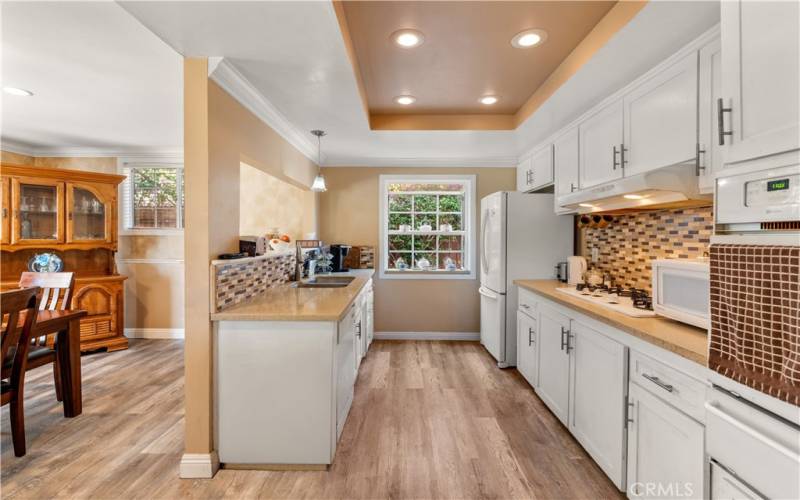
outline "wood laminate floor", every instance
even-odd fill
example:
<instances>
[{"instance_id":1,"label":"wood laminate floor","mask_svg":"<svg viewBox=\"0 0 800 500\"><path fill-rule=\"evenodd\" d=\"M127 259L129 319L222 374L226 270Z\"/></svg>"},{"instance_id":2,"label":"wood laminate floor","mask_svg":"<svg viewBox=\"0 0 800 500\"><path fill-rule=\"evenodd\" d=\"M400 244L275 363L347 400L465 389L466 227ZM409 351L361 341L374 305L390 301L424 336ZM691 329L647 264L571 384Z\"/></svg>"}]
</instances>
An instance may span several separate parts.
<instances>
[{"instance_id":1,"label":"wood laminate floor","mask_svg":"<svg viewBox=\"0 0 800 500\"><path fill-rule=\"evenodd\" d=\"M2 424L0 495L4 498L303 498L414 498L418 499L451 498L622 498L620 494L515 370L500 370L478 342L406 342L376 341L362 364L356 387L355 400L338 448L334 464L327 472L279 472L222 470L211 480L179 480L178 465L183 447L183 353L181 341L155 340L132 340L130 350L83 356L83 415L66 420L54 396L50 367L30 371L26 380L26 421L28 455L14 458L8 426L8 407L2 408Z\"/></svg>"}]
</instances>

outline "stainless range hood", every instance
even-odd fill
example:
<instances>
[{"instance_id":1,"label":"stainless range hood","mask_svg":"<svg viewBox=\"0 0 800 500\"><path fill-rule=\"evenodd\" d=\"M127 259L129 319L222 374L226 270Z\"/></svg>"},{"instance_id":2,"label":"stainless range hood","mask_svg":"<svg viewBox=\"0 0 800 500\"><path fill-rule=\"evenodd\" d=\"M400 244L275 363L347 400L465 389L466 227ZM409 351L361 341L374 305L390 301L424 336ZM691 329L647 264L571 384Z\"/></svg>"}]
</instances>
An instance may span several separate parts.
<instances>
[{"instance_id":1,"label":"stainless range hood","mask_svg":"<svg viewBox=\"0 0 800 500\"><path fill-rule=\"evenodd\" d=\"M695 202L699 205L710 203L713 195L699 194L699 187L694 165L680 164L626 177L558 197L558 206L574 209L579 213L606 212L608 211L663 208L671 206L687 206Z\"/></svg>"}]
</instances>

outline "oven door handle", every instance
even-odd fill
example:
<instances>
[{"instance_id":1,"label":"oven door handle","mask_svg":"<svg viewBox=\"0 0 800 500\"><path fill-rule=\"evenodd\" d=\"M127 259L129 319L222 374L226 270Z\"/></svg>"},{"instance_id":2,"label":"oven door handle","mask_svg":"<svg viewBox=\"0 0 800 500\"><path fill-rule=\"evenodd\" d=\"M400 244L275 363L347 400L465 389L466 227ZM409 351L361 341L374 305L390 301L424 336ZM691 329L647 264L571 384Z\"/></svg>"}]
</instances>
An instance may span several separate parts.
<instances>
[{"instance_id":1,"label":"oven door handle","mask_svg":"<svg viewBox=\"0 0 800 500\"><path fill-rule=\"evenodd\" d=\"M780 452L794 461L800 463L800 455L782 444L756 430L719 408L715 402L705 402L705 409L710 413L766 445Z\"/></svg>"}]
</instances>

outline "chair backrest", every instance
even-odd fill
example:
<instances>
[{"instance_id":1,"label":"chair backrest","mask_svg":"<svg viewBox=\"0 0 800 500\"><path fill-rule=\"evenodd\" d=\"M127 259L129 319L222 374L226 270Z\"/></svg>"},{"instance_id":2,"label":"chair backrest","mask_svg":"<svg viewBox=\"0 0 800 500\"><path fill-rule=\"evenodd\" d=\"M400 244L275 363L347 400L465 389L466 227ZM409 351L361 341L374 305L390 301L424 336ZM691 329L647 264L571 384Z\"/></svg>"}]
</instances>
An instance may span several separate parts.
<instances>
[{"instance_id":1,"label":"chair backrest","mask_svg":"<svg viewBox=\"0 0 800 500\"><path fill-rule=\"evenodd\" d=\"M73 296L75 282L74 273L70 272L22 272L19 284L19 288L39 287L40 291L38 310L64 310L69 309ZM48 345L47 339L47 335L31 338L31 344L43 346Z\"/></svg>"},{"instance_id":2,"label":"chair backrest","mask_svg":"<svg viewBox=\"0 0 800 500\"><path fill-rule=\"evenodd\" d=\"M38 308L38 287L33 287L0 293L0 310L4 324L2 328L1 353L3 366L7 365L6 360L13 357L9 374L4 370L3 376L11 376L12 382L16 381L25 368L29 342L35 324ZM19 314L25 312L24 324L19 325Z\"/></svg>"},{"instance_id":3,"label":"chair backrest","mask_svg":"<svg viewBox=\"0 0 800 500\"><path fill-rule=\"evenodd\" d=\"M65 310L70 308L70 304L73 297L74 287L74 273L70 272L55 272L51 273L43 272L22 272L19 284L20 288L41 287L41 296L39 306L39 310Z\"/></svg>"}]
</instances>

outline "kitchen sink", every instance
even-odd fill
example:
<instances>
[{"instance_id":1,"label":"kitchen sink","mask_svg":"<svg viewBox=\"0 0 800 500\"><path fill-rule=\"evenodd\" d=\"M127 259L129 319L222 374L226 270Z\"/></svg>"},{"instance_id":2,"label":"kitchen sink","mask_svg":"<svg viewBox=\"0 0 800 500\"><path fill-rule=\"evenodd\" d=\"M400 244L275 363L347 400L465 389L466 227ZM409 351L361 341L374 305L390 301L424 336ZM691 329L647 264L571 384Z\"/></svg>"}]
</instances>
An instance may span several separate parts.
<instances>
[{"instance_id":1,"label":"kitchen sink","mask_svg":"<svg viewBox=\"0 0 800 500\"><path fill-rule=\"evenodd\" d=\"M348 286L355 278L354 276L318 276L312 281L308 281L296 282L293 286L297 288L339 288Z\"/></svg>"}]
</instances>

